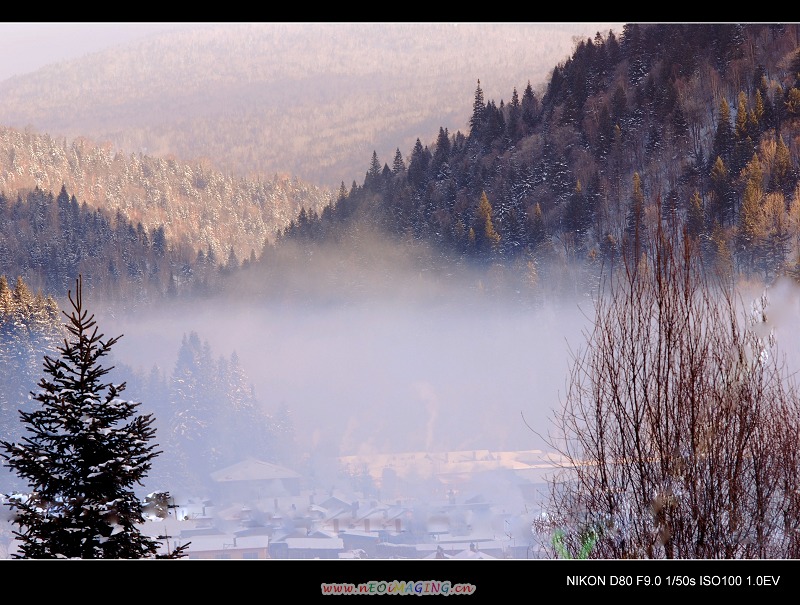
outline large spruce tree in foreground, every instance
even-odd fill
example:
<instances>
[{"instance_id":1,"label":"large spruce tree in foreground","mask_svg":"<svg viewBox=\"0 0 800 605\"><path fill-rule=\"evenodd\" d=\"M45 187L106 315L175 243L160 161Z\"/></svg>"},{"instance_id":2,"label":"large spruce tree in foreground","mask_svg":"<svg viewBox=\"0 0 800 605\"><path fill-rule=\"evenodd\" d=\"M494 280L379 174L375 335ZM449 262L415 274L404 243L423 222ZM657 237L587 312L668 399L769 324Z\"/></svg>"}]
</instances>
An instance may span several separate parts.
<instances>
[{"instance_id":1,"label":"large spruce tree in foreground","mask_svg":"<svg viewBox=\"0 0 800 605\"><path fill-rule=\"evenodd\" d=\"M138 404L119 398L126 385L104 383L103 378L112 368L104 368L99 363L120 337L106 339L98 331L94 317L83 306L81 281L78 277L74 298L70 291L71 314L66 313L68 334L57 359L44 356L44 376L38 383L39 390L30 394L40 404L34 412L19 412L29 434L18 444L0 441L0 454L17 474L28 482L31 492L11 495L7 504L16 511L13 523L21 529L15 533L20 542L20 558L68 558L91 559L177 558L183 556L184 546L159 557L160 542L141 533L140 524L144 522L143 505L131 487L140 484L150 469L152 460L160 453L151 442L155 435L152 415L136 415Z\"/></svg>"}]
</instances>

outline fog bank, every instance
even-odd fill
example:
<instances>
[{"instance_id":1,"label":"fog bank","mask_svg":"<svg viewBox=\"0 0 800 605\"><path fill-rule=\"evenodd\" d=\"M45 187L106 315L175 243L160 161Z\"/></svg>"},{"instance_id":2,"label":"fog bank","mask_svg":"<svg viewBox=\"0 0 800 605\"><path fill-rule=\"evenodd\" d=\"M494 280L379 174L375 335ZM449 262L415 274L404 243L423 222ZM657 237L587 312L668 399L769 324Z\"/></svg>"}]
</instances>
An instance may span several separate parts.
<instances>
[{"instance_id":1,"label":"fog bank","mask_svg":"<svg viewBox=\"0 0 800 605\"><path fill-rule=\"evenodd\" d=\"M336 455L472 449L514 450L546 447L527 425L546 433L550 414L564 388L569 366L568 345L576 346L581 341L580 328L587 322L575 303L535 308L516 302L488 299L478 304L453 295L432 306L406 298L401 301L366 296L362 299L335 302L304 299L275 302L195 302L129 318L97 314L107 334L125 334L115 347L115 355L130 366L147 370L155 363L169 375L173 369L182 336L195 330L217 356L237 353L261 403L272 413L285 403L293 414L298 443L302 451Z\"/></svg>"}]
</instances>

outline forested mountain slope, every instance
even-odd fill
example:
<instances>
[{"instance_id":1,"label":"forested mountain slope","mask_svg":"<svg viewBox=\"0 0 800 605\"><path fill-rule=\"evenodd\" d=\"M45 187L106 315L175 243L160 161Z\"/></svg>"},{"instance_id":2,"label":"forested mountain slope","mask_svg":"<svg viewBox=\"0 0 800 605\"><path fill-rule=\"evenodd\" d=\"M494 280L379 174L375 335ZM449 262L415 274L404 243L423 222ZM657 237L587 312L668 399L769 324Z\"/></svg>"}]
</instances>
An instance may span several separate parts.
<instances>
[{"instance_id":1,"label":"forested mountain slope","mask_svg":"<svg viewBox=\"0 0 800 605\"><path fill-rule=\"evenodd\" d=\"M178 30L50 66L0 82L0 124L70 139L85 137L119 150L192 162L203 158L223 173L243 177L270 178L278 172L325 188L363 178L363 166L375 149L383 156L397 148L409 153L416 137L432 137L440 125L461 129L469 117L469 97L476 78L482 78L488 95L510 94L511 86L542 85L550 68L573 50L573 36L590 36L613 26L599 23L198 23L196 28Z\"/></svg>"},{"instance_id":2,"label":"forested mountain slope","mask_svg":"<svg viewBox=\"0 0 800 605\"><path fill-rule=\"evenodd\" d=\"M140 223L148 232L161 228L173 247L181 247L193 255L200 250L211 251L220 262L226 262L232 250L239 261L260 254L262 247L304 207L320 209L330 201L331 194L327 190L290 178L274 176L266 179L248 179L223 174L206 163L187 164L176 160L136 153L126 154L81 138L70 140L0 126L0 191L13 200L17 192L38 189L57 194L63 187L82 204L105 211L112 216L118 213L135 226Z\"/></svg>"},{"instance_id":3,"label":"forested mountain slope","mask_svg":"<svg viewBox=\"0 0 800 605\"><path fill-rule=\"evenodd\" d=\"M353 240L366 224L402 242L426 242L456 263L511 268L517 277L526 273L535 281L544 277L571 290L591 289L601 268L625 255L634 260L646 252L657 220L683 220L690 235L698 238L708 261L747 279L771 280L780 274L796 274L800 233L800 50L800 26L773 24L628 24L620 31L581 40L571 57L554 68L543 96L529 87L507 93L508 103L488 97L478 79L468 131L452 132L442 126L435 141L418 141L409 156L397 149L392 157L373 156L363 183L341 184L339 194L321 213L304 209L285 231L283 241L310 243Z\"/></svg>"}]
</instances>

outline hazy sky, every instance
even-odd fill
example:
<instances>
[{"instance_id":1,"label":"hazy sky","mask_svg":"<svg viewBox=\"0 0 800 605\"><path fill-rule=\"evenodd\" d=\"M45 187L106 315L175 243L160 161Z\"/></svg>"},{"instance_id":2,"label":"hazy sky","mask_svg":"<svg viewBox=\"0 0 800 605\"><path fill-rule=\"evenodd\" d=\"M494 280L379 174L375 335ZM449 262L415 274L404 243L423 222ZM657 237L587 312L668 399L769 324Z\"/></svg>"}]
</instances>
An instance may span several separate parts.
<instances>
[{"instance_id":1,"label":"hazy sky","mask_svg":"<svg viewBox=\"0 0 800 605\"><path fill-rule=\"evenodd\" d=\"M187 28L209 24L206 22L0 22L0 82L13 76L29 73L49 64L76 58L110 47L126 44L134 40L177 28Z\"/></svg>"},{"instance_id":2,"label":"hazy sky","mask_svg":"<svg viewBox=\"0 0 800 605\"><path fill-rule=\"evenodd\" d=\"M197 25L196 23L132 22L121 23L115 22L1 22L0 27L0 81L19 75L34 71L48 64L76 58L106 48L127 43L133 40L179 27L187 27Z\"/></svg>"}]
</instances>

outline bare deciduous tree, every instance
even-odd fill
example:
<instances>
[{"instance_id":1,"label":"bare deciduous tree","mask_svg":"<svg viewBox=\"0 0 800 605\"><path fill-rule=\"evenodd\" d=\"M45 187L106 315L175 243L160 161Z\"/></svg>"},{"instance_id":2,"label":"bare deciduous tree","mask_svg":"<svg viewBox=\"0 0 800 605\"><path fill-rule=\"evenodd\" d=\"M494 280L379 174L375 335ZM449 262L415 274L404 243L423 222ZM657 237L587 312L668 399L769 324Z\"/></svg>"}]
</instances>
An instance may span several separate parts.
<instances>
[{"instance_id":1,"label":"bare deciduous tree","mask_svg":"<svg viewBox=\"0 0 800 605\"><path fill-rule=\"evenodd\" d=\"M768 324L766 296L747 308L729 281L704 268L696 243L680 226L656 226L647 257L622 265L606 281L596 301L594 327L586 333L586 345L573 356L566 394L556 413L548 443L570 463L550 479L550 496L543 522L534 527L555 557L585 552L591 543L590 558L796 558L800 552L800 399Z\"/></svg>"}]
</instances>

